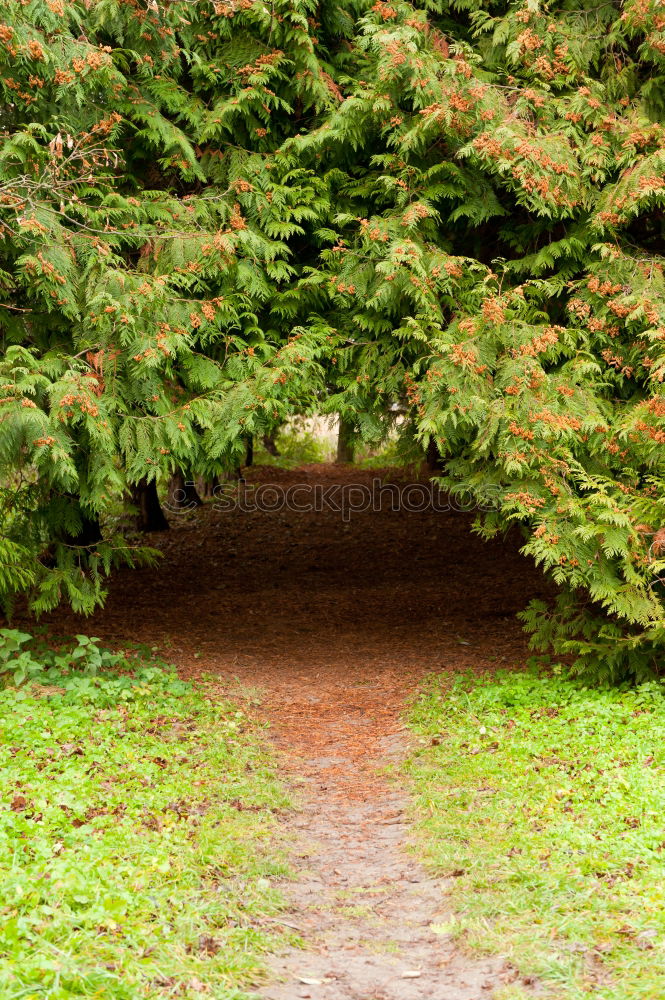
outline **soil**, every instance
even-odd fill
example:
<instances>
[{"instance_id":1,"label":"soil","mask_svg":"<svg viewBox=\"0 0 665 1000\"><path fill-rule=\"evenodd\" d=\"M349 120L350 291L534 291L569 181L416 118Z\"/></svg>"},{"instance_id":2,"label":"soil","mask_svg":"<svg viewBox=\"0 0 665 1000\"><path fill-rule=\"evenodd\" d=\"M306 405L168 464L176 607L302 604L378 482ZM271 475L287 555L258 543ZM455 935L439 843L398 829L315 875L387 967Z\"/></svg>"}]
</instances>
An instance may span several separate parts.
<instances>
[{"instance_id":1,"label":"soil","mask_svg":"<svg viewBox=\"0 0 665 1000\"><path fill-rule=\"evenodd\" d=\"M292 910L283 918L300 931L305 945L272 959L272 981L256 988L263 1000L426 1000L482 1000L517 975L504 959L471 956L444 931L452 915L446 900L450 879L429 877L406 848L411 835L406 792L385 772L409 750L403 719L406 704L427 674L487 670L524 663L526 642L515 616L533 597L546 596L545 580L518 552L519 537L485 543L470 531L474 516L458 512L392 510L386 497L382 509L354 513L347 522L335 510L216 511L211 504L190 513L170 514L171 531L148 539L165 554L158 568L119 572L112 580L107 606L86 623L86 629L110 643L143 642L155 647L187 676L213 672L227 689L237 683L259 689L286 779L295 787L299 806L289 821L296 878L284 886ZM313 465L290 471L259 466L249 471L248 486L273 483L284 489L299 483L329 488L372 483L379 473L338 465ZM59 611L46 619L55 632L80 632L82 620ZM400 482L395 473L383 472L384 481Z\"/></svg>"}]
</instances>

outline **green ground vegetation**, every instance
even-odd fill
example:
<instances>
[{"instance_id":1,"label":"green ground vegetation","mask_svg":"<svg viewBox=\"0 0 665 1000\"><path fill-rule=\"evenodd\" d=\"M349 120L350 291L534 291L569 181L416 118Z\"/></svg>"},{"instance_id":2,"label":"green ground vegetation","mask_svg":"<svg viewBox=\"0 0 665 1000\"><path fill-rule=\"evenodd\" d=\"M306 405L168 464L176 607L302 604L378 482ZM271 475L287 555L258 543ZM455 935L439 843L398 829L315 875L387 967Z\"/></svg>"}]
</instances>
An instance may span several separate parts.
<instances>
[{"instance_id":1,"label":"green ground vegetation","mask_svg":"<svg viewBox=\"0 0 665 1000\"><path fill-rule=\"evenodd\" d=\"M436 871L450 877L451 907L459 915L444 929L476 947L502 953L525 974L534 976L559 1000L592 996L608 1000L652 1000L665 994L665 828L665 700L661 684L649 683L634 689L590 690L566 679L523 674L457 680L452 686L440 678L434 679L413 708L412 724L421 741L406 767L414 785L420 849Z\"/></svg>"},{"instance_id":2,"label":"green ground vegetation","mask_svg":"<svg viewBox=\"0 0 665 1000\"><path fill-rule=\"evenodd\" d=\"M57 652L36 649L18 630L0 630L0 658L7 684L0 692L0 885L0 994L4 1000L68 1000L75 997L100 1000L208 996L220 1000L240 1000L260 974L263 955L279 935L279 898L273 878L284 871L274 813L287 804L258 729L238 706L219 699L212 687L187 685L168 669L141 655L110 654L85 636Z\"/></svg>"}]
</instances>

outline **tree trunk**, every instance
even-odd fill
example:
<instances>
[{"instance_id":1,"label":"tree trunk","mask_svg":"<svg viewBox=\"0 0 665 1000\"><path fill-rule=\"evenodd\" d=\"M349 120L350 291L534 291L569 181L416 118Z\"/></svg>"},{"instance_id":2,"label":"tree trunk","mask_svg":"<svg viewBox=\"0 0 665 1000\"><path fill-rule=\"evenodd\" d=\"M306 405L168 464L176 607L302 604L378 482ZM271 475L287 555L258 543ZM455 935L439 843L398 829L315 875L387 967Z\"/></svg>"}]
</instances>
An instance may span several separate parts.
<instances>
[{"instance_id":1,"label":"tree trunk","mask_svg":"<svg viewBox=\"0 0 665 1000\"><path fill-rule=\"evenodd\" d=\"M75 497L71 496L71 501L77 505L81 526L77 534L73 534L69 532L65 532L63 542L68 545L90 548L96 546L103 538L98 518L95 516L91 517L84 513Z\"/></svg>"},{"instance_id":2,"label":"tree trunk","mask_svg":"<svg viewBox=\"0 0 665 1000\"><path fill-rule=\"evenodd\" d=\"M78 499L75 495L68 493L64 498L76 505L81 525L79 532L75 534L65 530L52 539L40 557L40 563L49 568L54 568L57 564L54 548L57 543L81 549L94 550L95 547L103 538L99 522L96 516L90 517L82 511Z\"/></svg>"},{"instance_id":3,"label":"tree trunk","mask_svg":"<svg viewBox=\"0 0 665 1000\"><path fill-rule=\"evenodd\" d=\"M348 421L344 417L340 416L339 421L339 425L336 462L341 463L353 463L354 459L353 434L353 424Z\"/></svg>"},{"instance_id":4,"label":"tree trunk","mask_svg":"<svg viewBox=\"0 0 665 1000\"><path fill-rule=\"evenodd\" d=\"M163 531L169 529L169 525L163 512L158 498L156 482L143 479L132 487L132 502L137 506L136 529L142 532Z\"/></svg>"},{"instance_id":5,"label":"tree trunk","mask_svg":"<svg viewBox=\"0 0 665 1000\"><path fill-rule=\"evenodd\" d=\"M279 457L280 453L277 447L275 439L276 437L276 433L272 433L263 435L262 440L263 445L267 452L274 457Z\"/></svg>"},{"instance_id":6,"label":"tree trunk","mask_svg":"<svg viewBox=\"0 0 665 1000\"><path fill-rule=\"evenodd\" d=\"M220 482L218 476L212 476L209 480L202 477L197 480L197 488L200 496L205 499L212 499L215 495L215 489L219 486Z\"/></svg>"},{"instance_id":7,"label":"tree trunk","mask_svg":"<svg viewBox=\"0 0 665 1000\"><path fill-rule=\"evenodd\" d=\"M193 481L186 480L184 472L179 468L173 475L170 482L169 495L169 502L172 507L177 510L190 510L203 504Z\"/></svg>"},{"instance_id":8,"label":"tree trunk","mask_svg":"<svg viewBox=\"0 0 665 1000\"><path fill-rule=\"evenodd\" d=\"M439 473L444 471L444 462L439 452L438 448L434 439L432 438L429 442L426 451L426 462L429 472L434 474Z\"/></svg>"},{"instance_id":9,"label":"tree trunk","mask_svg":"<svg viewBox=\"0 0 665 1000\"><path fill-rule=\"evenodd\" d=\"M246 446L245 467L250 467L253 465L254 451L254 443L253 436L250 435L245 438Z\"/></svg>"}]
</instances>

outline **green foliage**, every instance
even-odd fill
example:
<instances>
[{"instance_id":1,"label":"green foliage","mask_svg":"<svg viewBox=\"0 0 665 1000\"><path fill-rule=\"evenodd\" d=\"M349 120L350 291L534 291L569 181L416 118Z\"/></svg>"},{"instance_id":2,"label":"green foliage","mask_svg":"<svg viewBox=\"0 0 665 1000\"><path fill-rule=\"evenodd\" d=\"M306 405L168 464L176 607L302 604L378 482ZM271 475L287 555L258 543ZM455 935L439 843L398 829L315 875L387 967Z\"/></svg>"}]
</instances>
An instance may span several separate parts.
<instances>
[{"instance_id":1,"label":"green foliage","mask_svg":"<svg viewBox=\"0 0 665 1000\"><path fill-rule=\"evenodd\" d=\"M501 673L493 677L459 679L448 689L442 678L434 679L413 709L412 722L421 745L406 766L414 782L420 848L438 874L450 876L450 904L459 914L444 929L475 947L508 955L524 975L538 976L544 988L563 1000L601 993L604 1000L639 1000L664 993L665 971L656 957L665 939L663 846L665 694L661 683L652 681L633 688L590 689L563 678Z\"/></svg>"},{"instance_id":2,"label":"green foliage","mask_svg":"<svg viewBox=\"0 0 665 1000\"><path fill-rule=\"evenodd\" d=\"M276 941L269 915L278 912L279 901L270 879L284 870L275 852L272 812L286 803L254 726L238 707L194 690L161 665L138 656L100 650L96 640L79 635L73 648L46 652L17 630L2 630L0 655L5 669L32 658L22 685L1 690L2 722L0 830L2 880L0 950L0 993L7 998L107 997L116 1000L164 996L165 991L192 998L204 991L224 1000L239 1000L261 971L262 955Z\"/></svg>"},{"instance_id":3,"label":"green foliage","mask_svg":"<svg viewBox=\"0 0 665 1000\"><path fill-rule=\"evenodd\" d=\"M0 478L18 491L14 507L0 517L0 594L29 591L36 612L65 600L85 613L104 597L103 579L117 561L140 558L104 521L104 510L125 498L131 485L182 466L212 477L236 466L248 434L259 437L294 413L341 412L370 446L384 440L397 406L421 449L434 439L445 461L444 483L483 495L490 486L500 506L479 528L489 534L517 520L529 536L525 549L561 586L567 611L538 612L538 635L562 629L582 669L594 671L609 657L613 676L657 671L665 644L663 597L665 461L665 283L663 263L665 36L657 2L626 0L621 4L498 4L343 0L341 7L307 0L177 0L144 4L133 0L33 0L7 6L0 27L0 239L4 260L0 274ZM588 631L598 620L604 624L590 649ZM93 543L85 526L102 520Z\"/></svg>"},{"instance_id":4,"label":"green foliage","mask_svg":"<svg viewBox=\"0 0 665 1000\"><path fill-rule=\"evenodd\" d=\"M0 632L0 673L10 685L18 687L29 681L56 683L63 686L63 693L71 691L79 698L85 689L85 700L99 704L111 704L116 700L132 700L139 676L139 683L147 678L160 676L151 668L143 667L139 675L135 675L136 663L123 654L99 647L100 639L82 634L76 636L76 642L72 648L54 649L36 640L29 634L16 629L2 628ZM119 676L101 676L108 670L121 671ZM172 687L174 693L183 687L174 679Z\"/></svg>"}]
</instances>

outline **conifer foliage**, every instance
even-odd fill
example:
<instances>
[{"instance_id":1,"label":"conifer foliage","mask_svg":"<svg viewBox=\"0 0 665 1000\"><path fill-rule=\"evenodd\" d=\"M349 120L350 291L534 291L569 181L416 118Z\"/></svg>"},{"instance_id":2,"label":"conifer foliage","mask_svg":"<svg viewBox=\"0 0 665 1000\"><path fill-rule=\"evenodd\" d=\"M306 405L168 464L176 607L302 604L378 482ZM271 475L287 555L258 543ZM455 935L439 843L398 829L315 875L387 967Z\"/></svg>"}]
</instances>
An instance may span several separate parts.
<instances>
[{"instance_id":1,"label":"conifer foliage","mask_svg":"<svg viewBox=\"0 0 665 1000\"><path fill-rule=\"evenodd\" d=\"M524 616L537 645L570 655L598 678L639 677L657 669L665 647L665 285L662 239L665 196L665 14L657 0L598 3L353 0L23 0L3 7L0 29L0 240L0 323L3 341L0 363L0 591L28 591L37 612L66 599L85 612L103 597L103 578L116 560L137 558L102 518L110 504L129 497L133 485L184 467L211 478L236 464L248 434L263 434L290 412L326 408L343 413L366 440L380 437L395 401L407 408L407 431L442 454L445 484L482 495L490 486L500 503L478 526L489 535L516 521L525 533L525 549L561 587L555 608L533 605Z\"/></svg>"}]
</instances>

